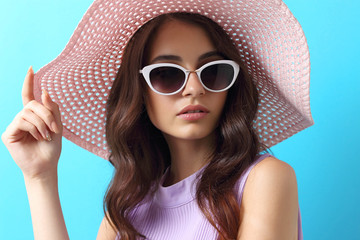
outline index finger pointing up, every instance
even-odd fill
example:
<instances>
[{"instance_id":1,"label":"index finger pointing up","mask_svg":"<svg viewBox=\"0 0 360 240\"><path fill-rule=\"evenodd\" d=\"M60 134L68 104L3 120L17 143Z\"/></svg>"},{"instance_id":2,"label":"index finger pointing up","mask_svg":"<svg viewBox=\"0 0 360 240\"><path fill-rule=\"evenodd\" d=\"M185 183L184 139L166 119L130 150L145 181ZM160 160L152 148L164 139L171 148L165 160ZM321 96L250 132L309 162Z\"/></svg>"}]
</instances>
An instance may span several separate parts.
<instances>
[{"instance_id":1,"label":"index finger pointing up","mask_svg":"<svg viewBox=\"0 0 360 240\"><path fill-rule=\"evenodd\" d=\"M27 72L23 85L22 92L22 99L24 107L28 102L29 102L35 99L34 94L33 88L34 82L34 73L31 65Z\"/></svg>"}]
</instances>

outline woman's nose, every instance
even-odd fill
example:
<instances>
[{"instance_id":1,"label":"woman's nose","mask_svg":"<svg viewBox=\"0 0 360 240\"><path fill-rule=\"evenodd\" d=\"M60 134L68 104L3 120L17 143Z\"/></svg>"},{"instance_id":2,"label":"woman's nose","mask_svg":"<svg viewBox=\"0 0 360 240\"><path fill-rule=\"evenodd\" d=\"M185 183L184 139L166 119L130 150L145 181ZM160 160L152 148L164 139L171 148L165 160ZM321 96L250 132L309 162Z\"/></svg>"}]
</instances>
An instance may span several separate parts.
<instances>
[{"instance_id":1,"label":"woman's nose","mask_svg":"<svg viewBox=\"0 0 360 240\"><path fill-rule=\"evenodd\" d=\"M199 78L195 71L191 71L193 72L190 72L188 77L187 82L182 92L182 95L185 96L191 96L195 97L196 96L200 96L205 94L205 90L202 84L201 83Z\"/></svg>"}]
</instances>

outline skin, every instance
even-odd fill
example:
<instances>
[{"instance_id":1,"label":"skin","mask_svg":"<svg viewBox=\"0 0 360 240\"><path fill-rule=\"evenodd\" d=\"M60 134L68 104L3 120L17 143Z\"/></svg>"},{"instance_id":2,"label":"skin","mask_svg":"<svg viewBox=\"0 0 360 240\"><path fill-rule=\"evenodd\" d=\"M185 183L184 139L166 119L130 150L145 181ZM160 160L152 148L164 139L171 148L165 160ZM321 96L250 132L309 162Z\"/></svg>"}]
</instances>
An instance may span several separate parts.
<instances>
[{"instance_id":1,"label":"skin","mask_svg":"<svg viewBox=\"0 0 360 240\"><path fill-rule=\"evenodd\" d=\"M226 100L227 92L221 92L217 93L206 91L201 84L196 73L190 73L187 83L182 91L177 94L168 96L161 95L154 92L148 87L148 95L146 105L147 112L151 121L164 135L170 149L171 157L171 165L169 177L165 182L169 185L179 181L194 173L206 163L208 154L210 154L214 144L215 138L214 130L217 126ZM215 47L208 37L204 30L196 26L177 21L170 21L160 27L157 34L154 38L150 53L149 63L155 63L168 62L178 64L189 70L193 71L210 61L222 59L218 54L210 54L216 52ZM185 107L190 105L201 105L207 108L209 112L204 118L194 121L184 120L177 115Z\"/></svg>"},{"instance_id":2,"label":"skin","mask_svg":"<svg viewBox=\"0 0 360 240\"><path fill-rule=\"evenodd\" d=\"M19 112L3 134L1 138L16 163L22 171L29 201L33 226L34 238L38 240L45 239L69 239L62 212L58 193L57 174L57 166L61 150L62 127L59 109L57 104L51 101L50 97L46 92L42 94L42 104L34 100L33 86L34 76L32 68L30 68L27 73L23 86L22 97L24 108Z\"/></svg>"},{"instance_id":3,"label":"skin","mask_svg":"<svg viewBox=\"0 0 360 240\"><path fill-rule=\"evenodd\" d=\"M284 162L272 157L268 157L255 166L249 174L245 187L241 206L240 207L240 226L238 234L238 239L243 240L274 240L278 239L285 240L294 240L298 239L298 230L297 226L298 210L298 201L296 175L291 166Z\"/></svg>"},{"instance_id":4,"label":"skin","mask_svg":"<svg viewBox=\"0 0 360 240\"><path fill-rule=\"evenodd\" d=\"M69 239L59 199L57 179L57 167L61 149L62 125L58 105L51 100L49 94L43 93L41 103L34 100L33 87L34 74L31 67L25 78L22 94L24 108L19 112L3 134L2 139L14 160L23 173L31 211L35 239ZM169 185L181 180L195 172L204 165L214 143L214 130L218 123L226 97L226 92L220 93L210 93L203 89L196 75L192 73L185 88L178 94L171 96L164 96L156 95L149 90L146 104L148 113L151 120L163 133L170 147L172 164L170 177L165 181ZM297 239L298 196L295 172L289 165L273 157L269 157L257 164L250 173L245 188L240 210L241 221L237 240L282 240ZM201 58L205 53L212 52L214 48L205 31L195 26L173 20L163 25L155 38L151 50L149 62L169 62L176 63L190 70L194 70L209 61L220 59L217 55L205 58ZM181 109L190 104L200 104L209 109L209 113L205 118L195 122L185 122L175 116ZM116 233L109 222L104 218L100 226L97 239L101 240L110 239L115 239ZM171 60L158 57L170 55L178 57Z\"/></svg>"}]
</instances>

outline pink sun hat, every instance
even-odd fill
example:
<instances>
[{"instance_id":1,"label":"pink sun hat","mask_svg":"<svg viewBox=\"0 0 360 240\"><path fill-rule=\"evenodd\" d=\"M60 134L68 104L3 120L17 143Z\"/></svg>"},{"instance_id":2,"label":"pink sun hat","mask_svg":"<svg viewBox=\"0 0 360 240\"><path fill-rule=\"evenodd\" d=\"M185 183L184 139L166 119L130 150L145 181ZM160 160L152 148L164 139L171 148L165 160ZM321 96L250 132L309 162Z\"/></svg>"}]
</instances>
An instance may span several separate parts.
<instances>
[{"instance_id":1,"label":"pink sun hat","mask_svg":"<svg viewBox=\"0 0 360 240\"><path fill-rule=\"evenodd\" d=\"M262 143L270 147L286 139L313 124L310 108L309 90L310 78L310 63L308 46L301 26L284 3L280 0L117 0L95 0L83 17L66 46L59 56L39 70L35 75L34 91L36 100L40 101L41 89L45 87L53 100L59 105L64 129L63 136L83 148L105 159L110 157L105 135L106 103L113 82L121 64L123 52L129 40L140 27L150 20L162 14L174 12L189 12L204 15L219 24L229 35L237 47L245 65L256 83L259 91L259 106L255 126Z\"/></svg>"}]
</instances>

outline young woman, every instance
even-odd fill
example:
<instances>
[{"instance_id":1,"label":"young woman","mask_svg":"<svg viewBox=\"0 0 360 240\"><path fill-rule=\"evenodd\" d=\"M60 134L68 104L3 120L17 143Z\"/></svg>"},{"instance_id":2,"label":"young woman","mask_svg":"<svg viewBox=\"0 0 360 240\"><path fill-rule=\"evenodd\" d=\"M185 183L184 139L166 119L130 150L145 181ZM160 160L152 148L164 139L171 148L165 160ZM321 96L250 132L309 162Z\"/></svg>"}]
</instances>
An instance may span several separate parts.
<instances>
[{"instance_id":1,"label":"young woman","mask_svg":"<svg viewBox=\"0 0 360 240\"><path fill-rule=\"evenodd\" d=\"M105 217L99 229L98 239L133 239L137 238L160 239L302 239L295 173L289 165L265 153L267 140L258 136L258 132L275 131L259 125L259 117L265 105L262 99L279 98L273 94L264 95L265 83L259 83L252 71L261 72L261 66L250 69L247 53L242 53L224 28L203 14L188 11L171 11L155 15L140 25L126 41L126 47L120 51L121 63L106 102L106 142L109 149L108 159L112 162L116 171L105 198ZM57 165L61 149L61 135L70 125L63 123L59 107L63 102L53 102L45 90L41 96L42 104L34 97L34 74L30 68L23 86L24 109L17 115L2 137L12 156L23 172L30 203L35 239L63 239L68 238L57 190ZM190 3L190 9L196 9L205 3ZM93 4L92 9L101 9L102 0ZM53 95L57 90L56 76L54 87L48 87ZM96 121L100 113L89 113ZM278 115L289 114L277 108ZM112 64L108 63L100 67L110 68ZM72 114L62 117L67 121ZM233 1L225 2L229 8ZM93 79L89 76L87 81L91 83ZM161 5L164 9L168 9L168 5ZM210 5L205 9L214 9Z\"/></svg>"}]
</instances>

